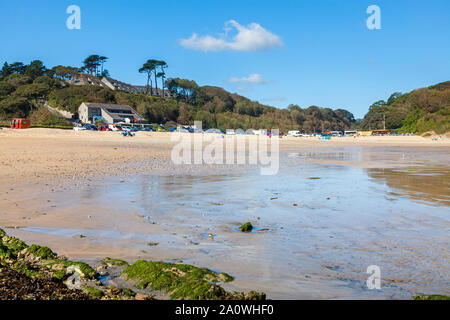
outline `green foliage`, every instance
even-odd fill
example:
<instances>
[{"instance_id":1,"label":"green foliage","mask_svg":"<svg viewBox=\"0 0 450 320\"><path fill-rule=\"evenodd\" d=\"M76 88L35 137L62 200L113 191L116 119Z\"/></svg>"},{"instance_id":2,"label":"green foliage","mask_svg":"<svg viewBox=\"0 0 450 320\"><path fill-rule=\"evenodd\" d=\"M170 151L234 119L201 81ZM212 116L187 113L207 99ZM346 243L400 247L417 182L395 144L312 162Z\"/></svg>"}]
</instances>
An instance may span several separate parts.
<instances>
[{"instance_id":1,"label":"green foliage","mask_svg":"<svg viewBox=\"0 0 450 320\"><path fill-rule=\"evenodd\" d=\"M62 127L66 126L73 129L73 125L72 125L63 118L56 114L51 112L48 110L44 108L40 108L38 109L33 111L29 116L30 121L33 126L48 127L54 126L58 127Z\"/></svg>"},{"instance_id":2,"label":"green foliage","mask_svg":"<svg viewBox=\"0 0 450 320\"><path fill-rule=\"evenodd\" d=\"M145 288L149 287L155 290L161 290L170 293L172 299L189 299L193 300L202 299L218 299L226 295L226 291L215 283L219 281L233 281L232 277L225 274L218 274L206 268L199 268L185 264L178 264L159 262L151 262L139 260L135 263L124 270L122 274L126 279L135 280L140 288Z\"/></svg>"},{"instance_id":3,"label":"green foliage","mask_svg":"<svg viewBox=\"0 0 450 320\"><path fill-rule=\"evenodd\" d=\"M82 102L110 103L127 104L136 109L151 123L189 124L196 120L202 120L204 129L215 128L223 130L231 128L242 129L278 128L282 131L299 130L312 133L328 130L343 130L355 127L355 120L351 113L343 109L335 110L313 106L303 109L297 106L291 106L287 109L280 109L258 103L236 94L232 94L219 87L209 86L200 87L192 80L177 78L171 78L164 82L167 63L159 60L148 60L139 71L147 74L147 80L151 87L151 76L155 76L155 85L158 78L176 98L155 97L144 94L131 94L94 85L82 86L68 85L62 81L70 78L79 69L61 65L48 70L37 60L27 66L20 63L9 64L5 63L0 74L0 118L7 120L13 117L28 117L34 110L39 109L44 99L53 107L76 114L79 106ZM67 125L61 120L50 116L41 111L31 125L61 127ZM99 68L107 58L92 54L84 62L84 69L92 74L99 75ZM397 99L395 95L389 100Z\"/></svg>"},{"instance_id":4,"label":"green foliage","mask_svg":"<svg viewBox=\"0 0 450 320\"><path fill-rule=\"evenodd\" d=\"M7 119L15 117L26 117L29 113L32 108L32 104L24 97L8 96L8 97L0 101L0 119Z\"/></svg>"},{"instance_id":5,"label":"green foliage","mask_svg":"<svg viewBox=\"0 0 450 320\"><path fill-rule=\"evenodd\" d=\"M24 73L33 79L44 75L46 71L47 70L42 61L38 60L33 60L29 65L25 67L25 69Z\"/></svg>"},{"instance_id":6,"label":"green foliage","mask_svg":"<svg viewBox=\"0 0 450 320\"><path fill-rule=\"evenodd\" d=\"M361 128L365 130L383 129L383 120L385 119L386 129L397 129L402 133L422 133L428 131L434 131L437 133L444 133L450 130L450 117L449 113L450 105L450 81L426 88L418 89L406 94L395 93L388 98L387 102L379 101L375 103L370 107L361 124Z\"/></svg>"}]
</instances>

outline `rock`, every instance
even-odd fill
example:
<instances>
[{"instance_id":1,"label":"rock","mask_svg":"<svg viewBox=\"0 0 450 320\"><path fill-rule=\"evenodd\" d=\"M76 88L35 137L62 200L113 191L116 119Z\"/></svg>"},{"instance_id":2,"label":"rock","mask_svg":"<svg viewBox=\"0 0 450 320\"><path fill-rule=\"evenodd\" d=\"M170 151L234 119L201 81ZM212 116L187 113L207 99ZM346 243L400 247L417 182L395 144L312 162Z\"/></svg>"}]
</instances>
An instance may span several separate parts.
<instances>
[{"instance_id":1,"label":"rock","mask_svg":"<svg viewBox=\"0 0 450 320\"><path fill-rule=\"evenodd\" d=\"M151 300L151 296L150 298L149 296L138 293L135 296L135 300Z\"/></svg>"},{"instance_id":2,"label":"rock","mask_svg":"<svg viewBox=\"0 0 450 320\"><path fill-rule=\"evenodd\" d=\"M253 226L252 226L251 222L248 222L242 225L238 228L241 232L251 232L253 230Z\"/></svg>"}]
</instances>

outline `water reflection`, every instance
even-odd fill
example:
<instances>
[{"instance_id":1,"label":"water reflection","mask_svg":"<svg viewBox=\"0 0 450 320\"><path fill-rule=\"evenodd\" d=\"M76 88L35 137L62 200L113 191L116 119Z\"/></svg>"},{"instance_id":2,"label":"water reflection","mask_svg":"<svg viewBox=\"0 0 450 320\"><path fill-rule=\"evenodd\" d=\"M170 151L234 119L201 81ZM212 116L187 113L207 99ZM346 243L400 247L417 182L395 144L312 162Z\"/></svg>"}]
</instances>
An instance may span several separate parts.
<instances>
[{"instance_id":1,"label":"water reflection","mask_svg":"<svg viewBox=\"0 0 450 320\"><path fill-rule=\"evenodd\" d=\"M418 201L428 201L437 203L443 205L450 206L450 169L447 167L411 167L407 168L366 168L367 174L372 178L384 184L395 190L391 194L395 196L405 196Z\"/></svg>"}]
</instances>

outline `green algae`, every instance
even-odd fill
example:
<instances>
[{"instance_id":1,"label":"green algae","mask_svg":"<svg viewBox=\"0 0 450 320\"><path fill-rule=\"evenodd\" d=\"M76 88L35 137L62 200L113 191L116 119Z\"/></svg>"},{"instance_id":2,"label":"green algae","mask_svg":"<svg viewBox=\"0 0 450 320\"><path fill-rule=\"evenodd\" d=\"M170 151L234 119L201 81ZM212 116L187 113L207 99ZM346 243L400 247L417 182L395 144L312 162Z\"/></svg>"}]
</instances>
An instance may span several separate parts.
<instances>
[{"instance_id":1,"label":"green algae","mask_svg":"<svg viewBox=\"0 0 450 320\"><path fill-rule=\"evenodd\" d=\"M11 268L26 275L30 277L34 277L43 278L47 277L47 274L40 272L39 268L34 267L28 264L24 261L18 261L12 265Z\"/></svg>"},{"instance_id":2,"label":"green algae","mask_svg":"<svg viewBox=\"0 0 450 320\"><path fill-rule=\"evenodd\" d=\"M7 259L12 260L16 259L17 254L7 246L5 245L0 241L0 260Z\"/></svg>"},{"instance_id":3,"label":"green algae","mask_svg":"<svg viewBox=\"0 0 450 320\"><path fill-rule=\"evenodd\" d=\"M102 290L95 288L87 286L84 286L82 287L83 291L84 291L91 296L97 299L101 299L105 294Z\"/></svg>"},{"instance_id":4,"label":"green algae","mask_svg":"<svg viewBox=\"0 0 450 320\"><path fill-rule=\"evenodd\" d=\"M418 295L420 296L416 296L412 299L417 300L450 300L450 296L440 295Z\"/></svg>"},{"instance_id":5,"label":"green algae","mask_svg":"<svg viewBox=\"0 0 450 320\"><path fill-rule=\"evenodd\" d=\"M251 222L248 222L242 225L238 228L241 232L251 232L253 229L253 224L252 226Z\"/></svg>"},{"instance_id":6,"label":"green algae","mask_svg":"<svg viewBox=\"0 0 450 320\"><path fill-rule=\"evenodd\" d=\"M34 244L29 247L28 248L28 252L32 253L33 255L42 259L50 259L56 256L56 255L52 250L47 247L41 246Z\"/></svg>"},{"instance_id":7,"label":"green algae","mask_svg":"<svg viewBox=\"0 0 450 320\"><path fill-rule=\"evenodd\" d=\"M6 232L2 229L0 227L0 237L4 237L6 234Z\"/></svg>"},{"instance_id":8,"label":"green algae","mask_svg":"<svg viewBox=\"0 0 450 320\"><path fill-rule=\"evenodd\" d=\"M78 267L83 277L87 279L94 280L98 278L98 274L92 267L87 264L83 262L74 261L66 260L53 260L46 265L49 266L58 265L62 265L68 268L68 267L73 266ZM62 279L67 272L63 270L64 274L63 276L61 276L62 272L58 272L58 279L60 275Z\"/></svg>"},{"instance_id":9,"label":"green algae","mask_svg":"<svg viewBox=\"0 0 450 320\"><path fill-rule=\"evenodd\" d=\"M219 274L205 268L200 268L185 264L179 264L139 260L124 270L122 274L124 278L137 281L137 287L142 289L149 288L169 292L171 299L187 299L191 300L204 299L219 299L227 295L226 291L215 283L232 281L234 278L224 273Z\"/></svg>"},{"instance_id":10,"label":"green algae","mask_svg":"<svg viewBox=\"0 0 450 320\"><path fill-rule=\"evenodd\" d=\"M111 257L107 257L102 260L102 262L103 264L109 266L120 266L118 267L125 266L129 266L129 263L125 261L119 259L109 258Z\"/></svg>"}]
</instances>

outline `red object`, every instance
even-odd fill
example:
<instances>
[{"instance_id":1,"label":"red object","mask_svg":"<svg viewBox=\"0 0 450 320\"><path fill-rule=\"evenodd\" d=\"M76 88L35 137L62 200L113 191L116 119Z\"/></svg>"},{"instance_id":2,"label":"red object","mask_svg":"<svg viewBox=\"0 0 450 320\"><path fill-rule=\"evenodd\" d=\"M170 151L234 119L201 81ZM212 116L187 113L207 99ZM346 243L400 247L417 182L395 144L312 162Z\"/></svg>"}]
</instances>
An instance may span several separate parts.
<instances>
[{"instance_id":1,"label":"red object","mask_svg":"<svg viewBox=\"0 0 450 320\"><path fill-rule=\"evenodd\" d=\"M16 129L23 129L30 128L31 124L30 120L28 119L16 118L11 121L11 128Z\"/></svg>"}]
</instances>

